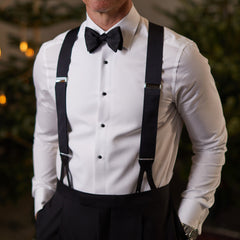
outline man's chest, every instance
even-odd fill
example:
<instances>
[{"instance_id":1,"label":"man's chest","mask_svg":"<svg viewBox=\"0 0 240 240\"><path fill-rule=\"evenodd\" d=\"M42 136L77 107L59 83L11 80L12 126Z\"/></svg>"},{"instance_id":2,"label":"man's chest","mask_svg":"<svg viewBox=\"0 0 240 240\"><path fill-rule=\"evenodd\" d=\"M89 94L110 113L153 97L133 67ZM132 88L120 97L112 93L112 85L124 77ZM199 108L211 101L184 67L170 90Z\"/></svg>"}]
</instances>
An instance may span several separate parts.
<instances>
[{"instance_id":1,"label":"man's chest","mask_svg":"<svg viewBox=\"0 0 240 240\"><path fill-rule=\"evenodd\" d=\"M124 52L113 54L107 50L100 53L102 54L97 54L94 58L90 55L91 60L83 56L74 56L70 66L69 75L69 79L67 89L67 110L70 123L84 122L87 124L95 124L101 121L107 122L114 125L130 125L135 129L140 128L142 123L143 104L146 66L146 51L140 51L140 49L134 49L138 52ZM159 117L158 122L160 124L167 120L174 109L172 102L172 91L170 79L165 79L163 73L159 111Z\"/></svg>"}]
</instances>

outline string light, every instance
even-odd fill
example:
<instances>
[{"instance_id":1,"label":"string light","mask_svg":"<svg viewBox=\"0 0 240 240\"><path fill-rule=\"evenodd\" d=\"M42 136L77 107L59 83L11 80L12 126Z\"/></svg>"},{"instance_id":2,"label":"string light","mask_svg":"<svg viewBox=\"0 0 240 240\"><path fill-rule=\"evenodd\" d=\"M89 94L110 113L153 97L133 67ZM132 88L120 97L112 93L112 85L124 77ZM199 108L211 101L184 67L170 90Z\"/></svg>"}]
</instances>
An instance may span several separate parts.
<instances>
[{"instance_id":1,"label":"string light","mask_svg":"<svg viewBox=\"0 0 240 240\"><path fill-rule=\"evenodd\" d=\"M33 57L34 55L34 50L32 48L28 48L25 53L26 56L29 57Z\"/></svg>"},{"instance_id":2,"label":"string light","mask_svg":"<svg viewBox=\"0 0 240 240\"><path fill-rule=\"evenodd\" d=\"M28 49L28 43L25 41L21 41L19 47L20 51L25 53Z\"/></svg>"},{"instance_id":3,"label":"string light","mask_svg":"<svg viewBox=\"0 0 240 240\"><path fill-rule=\"evenodd\" d=\"M7 99L5 94L1 93L0 94L0 105L5 105L7 103Z\"/></svg>"},{"instance_id":4,"label":"string light","mask_svg":"<svg viewBox=\"0 0 240 240\"><path fill-rule=\"evenodd\" d=\"M24 55L28 57L29 57L29 58L34 56L34 50L31 48L29 48L28 43L25 41L21 41L19 47L20 51L26 54Z\"/></svg>"}]
</instances>

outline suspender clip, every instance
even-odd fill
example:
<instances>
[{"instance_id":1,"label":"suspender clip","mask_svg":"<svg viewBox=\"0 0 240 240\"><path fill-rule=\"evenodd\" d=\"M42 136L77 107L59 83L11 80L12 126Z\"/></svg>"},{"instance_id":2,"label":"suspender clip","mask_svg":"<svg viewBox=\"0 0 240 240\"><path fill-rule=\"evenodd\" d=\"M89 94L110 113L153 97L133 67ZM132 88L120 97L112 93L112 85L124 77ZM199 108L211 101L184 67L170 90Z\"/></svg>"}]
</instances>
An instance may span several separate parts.
<instances>
[{"instance_id":1,"label":"suspender clip","mask_svg":"<svg viewBox=\"0 0 240 240\"><path fill-rule=\"evenodd\" d=\"M153 158L140 158L137 160L142 161L153 161L155 159Z\"/></svg>"},{"instance_id":2,"label":"suspender clip","mask_svg":"<svg viewBox=\"0 0 240 240\"><path fill-rule=\"evenodd\" d=\"M161 89L161 84L149 83L145 83L145 88L156 89Z\"/></svg>"},{"instance_id":3,"label":"suspender clip","mask_svg":"<svg viewBox=\"0 0 240 240\"><path fill-rule=\"evenodd\" d=\"M66 77L57 77L56 79L56 83L61 82L67 82L68 80L68 78Z\"/></svg>"},{"instance_id":4,"label":"suspender clip","mask_svg":"<svg viewBox=\"0 0 240 240\"><path fill-rule=\"evenodd\" d=\"M65 157L71 158L73 156L70 154L68 154L60 152L60 156L61 155Z\"/></svg>"}]
</instances>

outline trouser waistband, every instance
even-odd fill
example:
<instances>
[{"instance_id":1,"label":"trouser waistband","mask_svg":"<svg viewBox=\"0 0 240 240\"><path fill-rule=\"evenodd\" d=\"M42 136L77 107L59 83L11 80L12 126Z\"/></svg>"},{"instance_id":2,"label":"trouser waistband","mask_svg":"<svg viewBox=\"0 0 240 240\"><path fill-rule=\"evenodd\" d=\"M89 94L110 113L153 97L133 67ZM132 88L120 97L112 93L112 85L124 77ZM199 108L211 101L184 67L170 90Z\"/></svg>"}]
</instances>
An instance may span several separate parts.
<instances>
[{"instance_id":1,"label":"trouser waistband","mask_svg":"<svg viewBox=\"0 0 240 240\"><path fill-rule=\"evenodd\" d=\"M57 192L61 194L65 198L69 198L77 201L81 204L94 207L110 207L133 206L139 206L145 204L152 204L156 203L161 205L162 203L164 206L169 199L169 184L163 187L143 192L137 193L118 195L111 195L93 194L79 191L71 188L58 181L57 186Z\"/></svg>"}]
</instances>

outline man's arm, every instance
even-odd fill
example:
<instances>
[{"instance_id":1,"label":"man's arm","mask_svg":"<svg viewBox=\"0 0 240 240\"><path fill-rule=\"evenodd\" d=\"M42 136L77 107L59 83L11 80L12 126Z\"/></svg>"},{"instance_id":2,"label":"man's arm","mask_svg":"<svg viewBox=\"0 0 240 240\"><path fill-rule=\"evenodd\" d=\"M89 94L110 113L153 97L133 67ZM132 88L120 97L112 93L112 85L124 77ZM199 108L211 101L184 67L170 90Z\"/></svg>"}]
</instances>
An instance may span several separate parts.
<instances>
[{"instance_id":1,"label":"man's arm","mask_svg":"<svg viewBox=\"0 0 240 240\"><path fill-rule=\"evenodd\" d=\"M201 233L202 224L208 214L208 209L214 204L214 196L216 189L219 185L221 176L222 167L225 161L225 156L227 136L226 128L220 100L214 81L211 74L207 59L202 56L194 43L190 43L183 51L178 66L174 91L176 106L186 126L193 146L194 155L192 159L192 165L188 183L187 189L183 194L183 199L180 206L179 212L179 216L182 222L196 229Z\"/></svg>"},{"instance_id":2,"label":"man's arm","mask_svg":"<svg viewBox=\"0 0 240 240\"><path fill-rule=\"evenodd\" d=\"M32 182L32 194L35 199L35 215L52 196L55 191L57 177L56 174L56 157L58 145L57 124L57 120L55 104L54 98L50 92L49 87L49 77L48 70L49 66L47 64L45 55L46 49L43 44L40 50L35 61L33 73L36 97L37 101L37 108L34 137L33 152L34 176Z\"/></svg>"}]
</instances>

